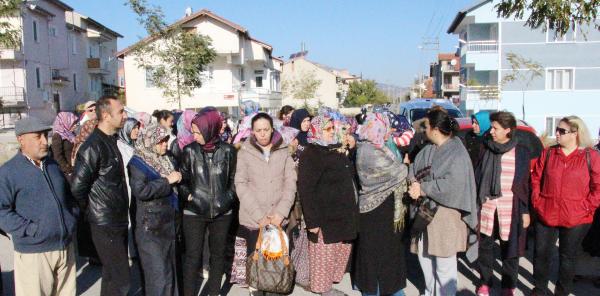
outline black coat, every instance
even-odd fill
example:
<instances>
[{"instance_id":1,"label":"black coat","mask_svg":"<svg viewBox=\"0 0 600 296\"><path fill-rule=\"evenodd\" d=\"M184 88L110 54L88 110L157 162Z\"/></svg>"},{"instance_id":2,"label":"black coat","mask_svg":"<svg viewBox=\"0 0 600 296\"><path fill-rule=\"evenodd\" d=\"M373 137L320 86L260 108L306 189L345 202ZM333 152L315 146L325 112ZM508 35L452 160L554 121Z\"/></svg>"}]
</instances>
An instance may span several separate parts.
<instances>
[{"instance_id":1,"label":"black coat","mask_svg":"<svg viewBox=\"0 0 600 296\"><path fill-rule=\"evenodd\" d=\"M307 229L321 227L324 243L333 243L352 240L356 238L358 225L358 211L356 187L354 183L353 165L349 158L335 149L311 144L305 148L300 160L298 170L298 194L302 207Z\"/></svg>"},{"instance_id":2,"label":"black coat","mask_svg":"<svg viewBox=\"0 0 600 296\"><path fill-rule=\"evenodd\" d=\"M463 143L470 157L471 161L473 165L473 169L476 169L480 161L483 150L483 137L479 136L473 132L469 130L465 135L463 139Z\"/></svg>"},{"instance_id":3,"label":"black coat","mask_svg":"<svg viewBox=\"0 0 600 296\"><path fill-rule=\"evenodd\" d=\"M79 149L76 158L71 189L74 197L87 211L87 217L90 223L95 225L128 226L129 204L128 193L126 188L125 175L122 157L116 143L116 138L105 134L96 128Z\"/></svg>"},{"instance_id":4,"label":"black coat","mask_svg":"<svg viewBox=\"0 0 600 296\"><path fill-rule=\"evenodd\" d=\"M212 218L232 210L236 198L234 186L234 180L236 165L236 150L232 145L223 142L219 142L212 156L208 153L204 152L198 143L194 142L185 147L181 154L179 167L182 175L182 180L179 187L179 193L184 203L184 209L203 217ZM188 200L190 193L192 199Z\"/></svg>"}]
</instances>

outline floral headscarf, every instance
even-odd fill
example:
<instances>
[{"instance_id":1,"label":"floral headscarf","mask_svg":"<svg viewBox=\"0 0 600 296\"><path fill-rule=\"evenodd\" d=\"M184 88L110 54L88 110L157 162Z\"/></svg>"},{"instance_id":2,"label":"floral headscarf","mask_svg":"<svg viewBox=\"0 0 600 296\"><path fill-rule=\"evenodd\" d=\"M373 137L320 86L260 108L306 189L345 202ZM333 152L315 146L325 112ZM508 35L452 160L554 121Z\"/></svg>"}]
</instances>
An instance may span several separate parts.
<instances>
[{"instance_id":1,"label":"floral headscarf","mask_svg":"<svg viewBox=\"0 0 600 296\"><path fill-rule=\"evenodd\" d=\"M251 123L252 119L256 114L257 113L253 113L244 117L238 127L238 131L233 141L233 145L249 137L252 133Z\"/></svg>"},{"instance_id":2,"label":"floral headscarf","mask_svg":"<svg viewBox=\"0 0 600 296\"><path fill-rule=\"evenodd\" d=\"M378 148L382 148L384 145L386 140L385 138L389 131L389 123L386 116L381 113L368 113L363 124L359 127L358 134L360 140L365 140L371 143Z\"/></svg>"},{"instance_id":3,"label":"floral headscarf","mask_svg":"<svg viewBox=\"0 0 600 296\"><path fill-rule=\"evenodd\" d=\"M320 114L316 116L311 120L311 126L308 132L308 142L314 144L323 146L327 146L339 143L338 137L334 136L331 142L325 141L323 138L323 130L330 122L333 126L333 122L332 118L325 114Z\"/></svg>"},{"instance_id":4,"label":"floral headscarf","mask_svg":"<svg viewBox=\"0 0 600 296\"><path fill-rule=\"evenodd\" d=\"M62 139L74 143L76 136L72 129L78 119L76 115L70 112L59 112L57 115L55 120L53 124L53 133L59 134Z\"/></svg>"},{"instance_id":5,"label":"floral headscarf","mask_svg":"<svg viewBox=\"0 0 600 296\"><path fill-rule=\"evenodd\" d=\"M140 122L140 128L144 129L150 126L152 122L152 117L149 113L143 112L137 112L134 117Z\"/></svg>"},{"instance_id":6,"label":"floral headscarf","mask_svg":"<svg viewBox=\"0 0 600 296\"><path fill-rule=\"evenodd\" d=\"M194 141L193 133L192 135L191 130L191 123L196 114L196 112L189 110L185 110L179 118L177 122L177 140L179 148L182 149L186 146Z\"/></svg>"},{"instance_id":7,"label":"floral headscarf","mask_svg":"<svg viewBox=\"0 0 600 296\"><path fill-rule=\"evenodd\" d=\"M282 137L285 144L287 145L292 141L295 139L299 132L297 129L289 126L283 126L278 129L278 130Z\"/></svg>"},{"instance_id":8,"label":"floral headscarf","mask_svg":"<svg viewBox=\"0 0 600 296\"><path fill-rule=\"evenodd\" d=\"M241 106L244 113L244 115L248 116L253 114L258 113L260 107L258 103L254 101L248 100L246 100L241 103L242 106Z\"/></svg>"},{"instance_id":9,"label":"floral headscarf","mask_svg":"<svg viewBox=\"0 0 600 296\"><path fill-rule=\"evenodd\" d=\"M152 125L154 126L147 127L141 140L136 141L135 155L139 157L150 166L163 176L167 176L175 170L173 164L167 155L159 155L154 149L155 145L169 137L169 132L163 127L159 125Z\"/></svg>"}]
</instances>

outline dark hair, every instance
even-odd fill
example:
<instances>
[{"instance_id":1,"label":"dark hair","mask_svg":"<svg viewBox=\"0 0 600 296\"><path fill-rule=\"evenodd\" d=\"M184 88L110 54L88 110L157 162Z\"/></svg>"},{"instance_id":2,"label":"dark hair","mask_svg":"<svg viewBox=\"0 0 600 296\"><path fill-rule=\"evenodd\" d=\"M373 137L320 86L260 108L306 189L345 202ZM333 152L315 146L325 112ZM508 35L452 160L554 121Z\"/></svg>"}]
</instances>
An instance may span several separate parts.
<instances>
[{"instance_id":1,"label":"dark hair","mask_svg":"<svg viewBox=\"0 0 600 296\"><path fill-rule=\"evenodd\" d=\"M266 113L262 112L259 112L261 113L257 113L253 118L252 116L251 125L252 129L253 129L255 122L260 119L265 119L269 121L271 128L273 128L273 120L271 116Z\"/></svg>"},{"instance_id":2,"label":"dark hair","mask_svg":"<svg viewBox=\"0 0 600 296\"><path fill-rule=\"evenodd\" d=\"M97 119L100 123L103 119L102 118L102 113L110 113L110 109L111 101L113 100L117 100L119 99L115 96L111 95L106 95L108 96L103 96L97 101L96 102L96 108L95 112L96 112Z\"/></svg>"},{"instance_id":3,"label":"dark hair","mask_svg":"<svg viewBox=\"0 0 600 296\"><path fill-rule=\"evenodd\" d=\"M278 118L281 120L283 120L283 116L284 116L292 111L296 110L295 109L295 108L289 105L284 105L280 110L278 114Z\"/></svg>"},{"instance_id":4,"label":"dark hair","mask_svg":"<svg viewBox=\"0 0 600 296\"><path fill-rule=\"evenodd\" d=\"M512 138L513 133L516 128L517 125L516 120L514 116L511 112L501 111L497 111L499 112L495 112L490 115L490 122L497 122L501 127L505 129L510 128L511 130L508 134L508 138Z\"/></svg>"},{"instance_id":5,"label":"dark hair","mask_svg":"<svg viewBox=\"0 0 600 296\"><path fill-rule=\"evenodd\" d=\"M167 110L155 110L152 114L158 121L163 120L165 120L174 115L173 114L171 111Z\"/></svg>"},{"instance_id":6,"label":"dark hair","mask_svg":"<svg viewBox=\"0 0 600 296\"><path fill-rule=\"evenodd\" d=\"M431 129L436 128L445 136L453 136L458 131L459 127L458 122L454 119L449 116L447 110L438 106L434 106L436 107L431 108L427 111L426 116L429 121L429 126L430 124Z\"/></svg>"}]
</instances>

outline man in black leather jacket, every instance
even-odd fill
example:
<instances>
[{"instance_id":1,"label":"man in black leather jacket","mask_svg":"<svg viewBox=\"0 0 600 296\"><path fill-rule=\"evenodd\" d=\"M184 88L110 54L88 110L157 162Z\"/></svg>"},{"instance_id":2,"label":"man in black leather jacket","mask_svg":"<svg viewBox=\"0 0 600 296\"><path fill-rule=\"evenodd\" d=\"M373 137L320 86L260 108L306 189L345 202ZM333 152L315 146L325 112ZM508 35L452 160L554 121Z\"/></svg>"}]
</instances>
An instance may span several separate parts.
<instances>
[{"instance_id":1,"label":"man in black leather jacket","mask_svg":"<svg viewBox=\"0 0 600 296\"><path fill-rule=\"evenodd\" d=\"M72 190L73 195L82 207L83 212L90 223L93 241L103 265L101 292L102 296L114 296L127 295L130 283L127 242L128 224L128 197L125 179L123 162L114 135L123 125L127 117L122 104L115 96L104 96L96 102L96 111L99 122L97 127L79 149L77 153L73 175Z\"/></svg>"},{"instance_id":2,"label":"man in black leather jacket","mask_svg":"<svg viewBox=\"0 0 600 296\"><path fill-rule=\"evenodd\" d=\"M209 277L206 283L207 295L220 295L221 281L224 270L225 260L226 242L232 220L234 203L236 199L234 189L234 179L236 164L236 151L233 146L220 140L221 118L219 113L214 107L206 107L200 111L192 121L192 130L195 141L184 148L181 157L180 171L182 175L182 181L179 187L179 196L185 199L183 217L183 231L186 251L184 260L183 275L183 296L197 295L199 286L196 282L197 278L197 270L202 268L202 258L205 233L208 229L209 248L210 254Z\"/></svg>"}]
</instances>

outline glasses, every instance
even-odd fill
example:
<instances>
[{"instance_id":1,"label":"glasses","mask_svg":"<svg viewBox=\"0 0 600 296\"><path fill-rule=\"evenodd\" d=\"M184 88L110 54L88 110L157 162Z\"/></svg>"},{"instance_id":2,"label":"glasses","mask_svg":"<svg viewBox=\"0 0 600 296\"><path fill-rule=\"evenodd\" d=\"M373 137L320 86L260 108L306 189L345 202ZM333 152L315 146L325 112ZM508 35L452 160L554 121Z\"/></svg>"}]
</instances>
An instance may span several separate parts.
<instances>
[{"instance_id":1,"label":"glasses","mask_svg":"<svg viewBox=\"0 0 600 296\"><path fill-rule=\"evenodd\" d=\"M574 133L574 131L572 131L562 128L557 127L556 129L556 133L560 134L558 135L563 135L567 134Z\"/></svg>"},{"instance_id":2,"label":"glasses","mask_svg":"<svg viewBox=\"0 0 600 296\"><path fill-rule=\"evenodd\" d=\"M331 126L326 128L325 128L322 130L329 132L333 130L335 128Z\"/></svg>"}]
</instances>

